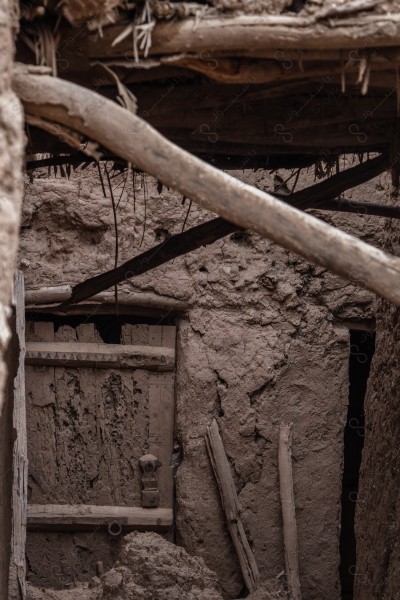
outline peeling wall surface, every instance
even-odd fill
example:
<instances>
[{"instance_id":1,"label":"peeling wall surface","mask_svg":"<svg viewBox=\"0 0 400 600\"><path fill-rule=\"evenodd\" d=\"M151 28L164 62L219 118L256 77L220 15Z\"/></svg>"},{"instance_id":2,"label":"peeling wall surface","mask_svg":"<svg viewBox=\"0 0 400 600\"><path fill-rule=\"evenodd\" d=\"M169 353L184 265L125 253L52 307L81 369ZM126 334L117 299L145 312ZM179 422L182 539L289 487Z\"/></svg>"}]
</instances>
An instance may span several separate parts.
<instances>
[{"instance_id":1,"label":"peeling wall surface","mask_svg":"<svg viewBox=\"0 0 400 600\"><path fill-rule=\"evenodd\" d=\"M226 598L238 598L243 588L239 565L225 523L204 440L205 429L216 416L243 510L242 517L263 579L277 576L284 569L277 462L277 441L280 421L293 422L293 469L298 529L301 584L306 600L339 599L339 529L344 427L346 420L348 396L348 321L373 318L372 295L252 233L234 234L208 248L203 248L124 284L120 289L152 292L187 301L191 309L178 320L176 399L176 434L181 443L183 459L176 476L177 540L190 553L203 557L207 565L217 572ZM90 168L65 179L39 178L27 183L20 260L28 288L76 282L114 267L114 235L110 197L104 197L97 176ZM136 176L134 200L131 181L124 188L123 176L113 179L118 207L120 263L181 230L187 215L186 229L211 217L193 204L187 217L189 203L167 189L157 190L157 182ZM380 219L363 215L333 216L326 212L323 218L379 246ZM354 197L379 201L386 197L382 178L358 189ZM238 175L262 189L273 190L272 178L259 170ZM313 179L311 171L304 178Z\"/></svg>"}]
</instances>

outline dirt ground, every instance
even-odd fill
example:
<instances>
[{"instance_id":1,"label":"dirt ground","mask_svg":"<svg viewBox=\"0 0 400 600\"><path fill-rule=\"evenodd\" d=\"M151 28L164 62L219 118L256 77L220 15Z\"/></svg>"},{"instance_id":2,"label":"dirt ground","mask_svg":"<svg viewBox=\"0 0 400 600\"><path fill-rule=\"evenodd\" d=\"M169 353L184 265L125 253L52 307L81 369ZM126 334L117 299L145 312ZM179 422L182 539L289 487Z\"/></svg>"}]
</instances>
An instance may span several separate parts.
<instances>
[{"instance_id":1,"label":"dirt ground","mask_svg":"<svg viewBox=\"0 0 400 600\"><path fill-rule=\"evenodd\" d=\"M87 586L66 590L39 589L29 584L27 600L73 600L79 596L79 600L222 600L217 577L215 573L208 569L201 558L189 556L184 549L170 543L155 533L141 533L135 532L124 537L119 558L115 566L100 577L93 578ZM289 598L277 579L259 583L258 590L247 596L247 600L283 600Z\"/></svg>"}]
</instances>

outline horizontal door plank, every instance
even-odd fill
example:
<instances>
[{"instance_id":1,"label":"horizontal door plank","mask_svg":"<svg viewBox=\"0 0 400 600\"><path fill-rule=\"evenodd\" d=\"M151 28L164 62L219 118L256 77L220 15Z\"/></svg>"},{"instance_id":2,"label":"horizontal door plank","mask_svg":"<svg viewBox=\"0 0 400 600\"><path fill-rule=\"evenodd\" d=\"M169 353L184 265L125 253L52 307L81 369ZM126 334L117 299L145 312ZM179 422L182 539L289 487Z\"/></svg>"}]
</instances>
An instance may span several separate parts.
<instances>
[{"instance_id":1,"label":"horizontal door plank","mask_svg":"<svg viewBox=\"0 0 400 600\"><path fill-rule=\"evenodd\" d=\"M171 527L173 523L173 510L168 508L152 508L148 509L139 507L83 505L59 505L48 504L44 505L28 505L28 529L44 530L69 528L73 530L88 527L107 526L111 524L118 524L125 528Z\"/></svg>"},{"instance_id":2,"label":"horizontal door plank","mask_svg":"<svg viewBox=\"0 0 400 600\"><path fill-rule=\"evenodd\" d=\"M175 349L166 347L146 346L139 346L116 344L82 343L58 342L27 342L26 364L60 366L110 368L139 368L160 371L173 371L175 363Z\"/></svg>"}]
</instances>

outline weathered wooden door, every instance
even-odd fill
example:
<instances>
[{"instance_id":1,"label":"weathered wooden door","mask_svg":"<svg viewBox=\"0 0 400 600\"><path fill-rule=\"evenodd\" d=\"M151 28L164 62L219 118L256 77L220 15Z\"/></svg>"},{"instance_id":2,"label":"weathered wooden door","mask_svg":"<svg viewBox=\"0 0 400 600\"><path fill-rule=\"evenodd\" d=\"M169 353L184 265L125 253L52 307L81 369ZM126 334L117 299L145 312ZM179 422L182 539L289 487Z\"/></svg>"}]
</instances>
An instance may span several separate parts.
<instances>
[{"instance_id":1,"label":"weathered wooden door","mask_svg":"<svg viewBox=\"0 0 400 600\"><path fill-rule=\"evenodd\" d=\"M29 492L28 525L37 531L54 530L67 526L72 530L90 524L97 526L115 524L130 527L167 527L173 524L173 476L170 461L173 449L174 407L175 326L122 325L121 344L103 344L94 323L55 327L53 322L33 321L27 323L26 387L29 467ZM138 458L147 453L153 454L163 463L157 472L160 495L159 508L141 508L141 474ZM32 554L31 563L35 569L36 556L41 556L39 547L49 540L36 532L27 547Z\"/></svg>"}]
</instances>

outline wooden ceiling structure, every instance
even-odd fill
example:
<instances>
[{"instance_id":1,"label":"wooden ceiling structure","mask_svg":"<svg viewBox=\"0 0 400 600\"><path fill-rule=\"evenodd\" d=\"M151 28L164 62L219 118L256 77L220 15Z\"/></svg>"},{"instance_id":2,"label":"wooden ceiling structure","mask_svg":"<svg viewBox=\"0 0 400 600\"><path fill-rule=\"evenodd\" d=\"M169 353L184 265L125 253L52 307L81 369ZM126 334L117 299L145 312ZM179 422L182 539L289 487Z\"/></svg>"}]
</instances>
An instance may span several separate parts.
<instances>
[{"instance_id":1,"label":"wooden ceiling structure","mask_svg":"<svg viewBox=\"0 0 400 600\"><path fill-rule=\"evenodd\" d=\"M17 56L18 61L51 66L54 74L115 99L118 93L112 71L137 99L138 114L169 139L188 151L224 168L262 167L267 168L304 166L345 153L381 152L397 146L400 98L399 66L400 62L400 13L386 12L389 3L372 0L313 2L256 1L218 2L213 6L198 2L171 2L164 0L130 3L114 0L48 2L37 0L32 8L23 10ZM62 150L59 145L33 130L28 153Z\"/></svg>"},{"instance_id":2,"label":"wooden ceiling structure","mask_svg":"<svg viewBox=\"0 0 400 600\"><path fill-rule=\"evenodd\" d=\"M315 219L307 215L286 223L287 233L275 233L292 213L273 197L241 186L205 167L204 163L228 170L252 168L300 168L315 165L320 176L337 174L321 183L323 190L311 188L281 199L304 210L316 206L330 210L355 210L337 199L343 191L390 169L398 182L400 110L400 12L395 1L371 0L200 0L193 2L102 0L37 0L21 4L21 23L16 55L19 66L16 72L14 88L24 103L28 127L27 168L62 162L117 157L153 175L234 224L230 227L219 220L205 232L208 244L238 227L249 227L341 275L353 279L353 266L367 287L400 304L400 261L387 255L378 257L361 242L350 247L322 223L315 230ZM94 285L91 281L74 301L80 301L121 280L121 273ZM339 155L358 154L365 164L340 174ZM177 240L176 251L182 254L186 243L197 248L202 240L195 231L193 239ZM398 207L376 207L370 213L399 218ZM276 223L259 222L261 208L277 213ZM186 182L177 168L174 173L166 157L188 167ZM224 206L215 196L215 188L231 194ZM322 257L328 237L336 245L331 254ZM321 234L320 243L308 241L306 236ZM339 261L332 254L340 248L344 253ZM35 155L45 153L49 155L42 163ZM168 247L166 260L177 254ZM294 233L296 222L304 234ZM356 255L365 266L354 265ZM367 162L368 154L379 155ZM140 153L140 144L148 149Z\"/></svg>"}]
</instances>

